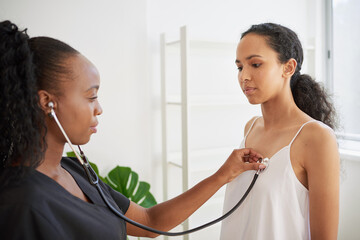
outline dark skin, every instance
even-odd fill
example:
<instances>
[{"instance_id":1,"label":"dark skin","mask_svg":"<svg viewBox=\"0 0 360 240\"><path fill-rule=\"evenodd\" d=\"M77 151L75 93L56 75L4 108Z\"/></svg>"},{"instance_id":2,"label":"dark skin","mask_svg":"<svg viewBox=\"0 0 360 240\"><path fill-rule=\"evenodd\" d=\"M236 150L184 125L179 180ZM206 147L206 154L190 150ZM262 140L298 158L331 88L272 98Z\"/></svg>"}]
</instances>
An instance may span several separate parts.
<instances>
[{"instance_id":1,"label":"dark skin","mask_svg":"<svg viewBox=\"0 0 360 240\"><path fill-rule=\"evenodd\" d=\"M97 116L103 113L97 98L97 94L100 84L100 79L99 74L94 65L81 54L67 58L66 63L73 74L72 79L63 79L59 86L63 94L59 95L52 94L50 91L41 90L38 92L40 99L40 104L46 115L51 111L48 105L50 101L54 103L54 110L65 131L73 144L78 145L86 144L90 139L91 135L96 132ZM179 196L148 209L142 207L131 201L126 216L142 224L161 230L166 231L171 229L185 220L224 185L231 181L244 171L253 169L254 171L265 166L255 162L263 156L250 149L236 149L231 153L229 157L217 172L202 181L195 186ZM70 174L66 170L61 167L60 162L66 141L53 119L47 117L46 122L48 129L46 139L48 146L43 163L36 169L54 180L70 193L84 201L90 202ZM127 224L127 234L135 236L156 237L157 235Z\"/></svg>"},{"instance_id":2,"label":"dark skin","mask_svg":"<svg viewBox=\"0 0 360 240\"><path fill-rule=\"evenodd\" d=\"M68 64L74 68L79 74L75 76L75 80L66 80L61 84L66 94L59 96L55 96L43 90L39 91L40 101L41 105L46 112L49 112L48 102L53 102L55 111L59 120L62 124L73 144L82 144L89 141L91 134L95 132L96 126L98 122L96 116L101 114L102 110L96 98L99 85L99 75L96 68L90 66L86 59L79 55L79 60L76 58L70 58ZM36 169L47 175L56 181L67 190L74 195L85 201L89 201L78 186L72 176L66 170L62 168L59 161L63 152L65 140L54 120L50 118L46 118L46 123L48 127L48 132L46 138L48 148L45 154L45 159L41 165ZM71 118L63 117L69 115L73 116ZM84 80L89 81L85 86ZM76 106L75 110L73 106Z\"/></svg>"}]
</instances>

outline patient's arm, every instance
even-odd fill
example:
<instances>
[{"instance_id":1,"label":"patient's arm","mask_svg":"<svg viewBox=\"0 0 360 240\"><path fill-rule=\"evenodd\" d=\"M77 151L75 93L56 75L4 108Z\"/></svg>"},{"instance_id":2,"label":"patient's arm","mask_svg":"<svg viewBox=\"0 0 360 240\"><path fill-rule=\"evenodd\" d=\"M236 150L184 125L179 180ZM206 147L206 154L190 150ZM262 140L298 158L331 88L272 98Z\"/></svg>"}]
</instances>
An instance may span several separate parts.
<instances>
[{"instance_id":1,"label":"patient's arm","mask_svg":"<svg viewBox=\"0 0 360 240\"><path fill-rule=\"evenodd\" d=\"M306 139L306 149L303 153L305 167L307 174L308 187L309 191L310 224L311 238L316 240L321 239L331 240L332 239L337 239L339 212L339 173L340 163L337 143L334 133L330 130L318 124L310 124L304 133L303 139Z\"/></svg>"}]
</instances>

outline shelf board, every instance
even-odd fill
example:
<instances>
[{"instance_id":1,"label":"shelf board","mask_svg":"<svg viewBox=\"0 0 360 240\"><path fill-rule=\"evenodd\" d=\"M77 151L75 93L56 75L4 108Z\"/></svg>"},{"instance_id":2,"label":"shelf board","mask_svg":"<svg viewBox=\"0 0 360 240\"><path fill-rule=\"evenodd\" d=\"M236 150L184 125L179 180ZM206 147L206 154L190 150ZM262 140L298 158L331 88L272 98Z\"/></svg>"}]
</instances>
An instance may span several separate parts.
<instances>
[{"instance_id":1,"label":"shelf board","mask_svg":"<svg viewBox=\"0 0 360 240\"><path fill-rule=\"evenodd\" d=\"M171 41L166 43L167 46L175 45L180 43L180 40L174 40L176 41Z\"/></svg>"},{"instance_id":2,"label":"shelf board","mask_svg":"<svg viewBox=\"0 0 360 240\"><path fill-rule=\"evenodd\" d=\"M244 104L248 104L248 102L246 102L238 95L194 95L188 97L188 105L191 107L195 107L216 106L239 106ZM169 105L176 105L181 106L181 99L179 95L168 95L167 98L166 104Z\"/></svg>"},{"instance_id":3,"label":"shelf board","mask_svg":"<svg viewBox=\"0 0 360 240\"><path fill-rule=\"evenodd\" d=\"M211 148L205 149L198 149L189 151L189 161L188 163L189 167L189 171L194 172L202 172L211 171L218 168L225 162L227 158L231 153L234 148L232 145L228 147ZM168 153L168 163L172 165L177 167L182 168L182 154L179 150L175 152Z\"/></svg>"},{"instance_id":4,"label":"shelf board","mask_svg":"<svg viewBox=\"0 0 360 240\"><path fill-rule=\"evenodd\" d=\"M173 161L168 161L169 164L179 168L182 168L182 164L181 163L177 163L181 161L176 162L172 160Z\"/></svg>"},{"instance_id":5,"label":"shelf board","mask_svg":"<svg viewBox=\"0 0 360 240\"><path fill-rule=\"evenodd\" d=\"M170 105L176 105L181 106L181 102L168 102L165 104Z\"/></svg>"},{"instance_id":6,"label":"shelf board","mask_svg":"<svg viewBox=\"0 0 360 240\"><path fill-rule=\"evenodd\" d=\"M215 41L196 40L190 40L189 43L190 47L199 48L218 48L220 49L229 48L235 51L238 43L236 42Z\"/></svg>"},{"instance_id":7,"label":"shelf board","mask_svg":"<svg viewBox=\"0 0 360 240\"><path fill-rule=\"evenodd\" d=\"M188 43L190 48L196 48L219 49L230 49L235 51L237 46L238 42L223 41L207 40L200 40L192 39L194 40L189 40ZM172 40L165 43L167 47L168 46L174 47L173 46L179 47L180 45L180 40L178 39L174 40Z\"/></svg>"}]
</instances>

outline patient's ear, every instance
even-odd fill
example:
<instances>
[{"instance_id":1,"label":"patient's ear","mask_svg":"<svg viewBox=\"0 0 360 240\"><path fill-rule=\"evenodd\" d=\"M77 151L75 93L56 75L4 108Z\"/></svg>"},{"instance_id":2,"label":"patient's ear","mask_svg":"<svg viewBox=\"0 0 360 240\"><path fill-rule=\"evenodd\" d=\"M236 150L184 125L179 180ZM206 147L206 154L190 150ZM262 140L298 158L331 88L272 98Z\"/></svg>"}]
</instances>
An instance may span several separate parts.
<instances>
[{"instance_id":1,"label":"patient's ear","mask_svg":"<svg viewBox=\"0 0 360 240\"><path fill-rule=\"evenodd\" d=\"M54 106L53 108L56 108L56 104L55 97L51 94L45 90L39 90L38 92L39 100L39 104L42 109L45 113L49 113L50 108L48 104L50 103L48 102L53 102Z\"/></svg>"},{"instance_id":2,"label":"patient's ear","mask_svg":"<svg viewBox=\"0 0 360 240\"><path fill-rule=\"evenodd\" d=\"M289 61L284 64L283 73L283 77L290 78L291 78L291 77L295 72L297 64L296 60L293 58L292 57Z\"/></svg>"}]
</instances>

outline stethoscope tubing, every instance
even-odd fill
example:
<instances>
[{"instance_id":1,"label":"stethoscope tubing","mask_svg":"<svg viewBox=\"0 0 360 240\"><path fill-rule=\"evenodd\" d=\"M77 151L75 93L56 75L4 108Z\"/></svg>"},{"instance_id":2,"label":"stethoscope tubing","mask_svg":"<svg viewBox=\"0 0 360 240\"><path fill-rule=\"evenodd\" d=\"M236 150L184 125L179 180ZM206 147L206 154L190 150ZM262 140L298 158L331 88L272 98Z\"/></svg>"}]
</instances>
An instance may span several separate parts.
<instances>
[{"instance_id":1,"label":"stethoscope tubing","mask_svg":"<svg viewBox=\"0 0 360 240\"><path fill-rule=\"evenodd\" d=\"M241 205L248 195L253 187L259 175L260 169L255 173L253 179L248 188L242 197L235 206L222 216L212 221L192 229L187 230L180 232L167 232L158 230L144 225L132 220L127 217L122 213L115 208L109 201L105 195L99 183L99 178L89 163L80 146L78 146L80 152L81 158L74 148L72 144L65 131L61 125L53 109L49 102L49 107L51 108L50 117L54 118L57 124L65 138L68 144L83 167L90 183L95 186L105 203L112 212L119 217L125 221L135 226L140 228L157 234L169 236L177 236L189 234L200 230L210 226L219 222L226 218L230 215Z\"/></svg>"},{"instance_id":2,"label":"stethoscope tubing","mask_svg":"<svg viewBox=\"0 0 360 240\"><path fill-rule=\"evenodd\" d=\"M252 181L247 190L237 204L225 214L222 216L212 221L197 227L185 231L179 232L167 232L158 230L141 224L130 219L120 212L114 207L112 205L105 196L101 187L98 182L94 184L98 191L100 195L103 199L106 204L112 212L122 219L131 224L138 227L151 232L162 235L171 236L177 236L189 234L200 230L206 228L219 222L226 218L234 212L242 203L246 198L249 193L253 187L258 177L258 173L255 173ZM89 164L90 168L92 167Z\"/></svg>"},{"instance_id":3,"label":"stethoscope tubing","mask_svg":"<svg viewBox=\"0 0 360 240\"><path fill-rule=\"evenodd\" d=\"M83 152L78 145L81 157L84 162L82 167L84 168L90 183L95 186L105 203L113 213L125 221L133 225L143 229L157 234L169 236L176 236L189 234L200 230L208 227L221 221L226 218L234 212L242 203L250 192L254 185L259 175L260 171L257 171L254 175L253 179L248 188L242 197L235 206L222 216L212 221L192 229L179 232L167 232L155 229L139 223L127 217L113 206L106 197L99 183L99 179L97 175L88 162Z\"/></svg>"}]
</instances>

